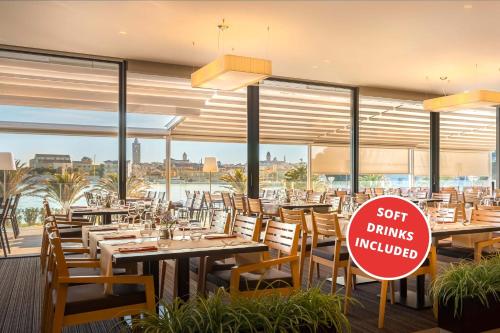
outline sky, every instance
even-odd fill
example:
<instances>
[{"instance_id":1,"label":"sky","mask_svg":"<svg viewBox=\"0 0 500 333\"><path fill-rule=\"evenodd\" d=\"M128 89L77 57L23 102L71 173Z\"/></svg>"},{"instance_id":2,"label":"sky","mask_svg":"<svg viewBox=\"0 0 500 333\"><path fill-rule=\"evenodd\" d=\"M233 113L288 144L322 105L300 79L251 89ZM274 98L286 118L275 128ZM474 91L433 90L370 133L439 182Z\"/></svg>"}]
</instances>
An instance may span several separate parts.
<instances>
[{"instance_id":1,"label":"sky","mask_svg":"<svg viewBox=\"0 0 500 333\"><path fill-rule=\"evenodd\" d=\"M79 160L86 155L98 163L108 160L118 160L118 141L116 137L93 137L50 135L40 135L5 133L0 133L0 151L13 153L15 158L27 163L33 158L36 153L59 154L69 154L72 160ZM0 121L84 125L118 126L118 112L88 111L24 107L0 105ZM173 141L171 146L173 158L180 159L185 151L191 161L200 161L206 156L214 156L223 163L246 163L246 144L203 142ZM285 155L288 162L298 162L302 159L307 161L307 147L303 145L264 145L260 146L260 159L264 160L268 151L280 161ZM138 139L141 144L141 162L162 162L165 157L165 141L161 139ZM129 113L127 117L127 127L163 128L172 116L135 114ZM128 138L127 143L127 151L128 159L132 158L131 154L133 138Z\"/></svg>"}]
</instances>

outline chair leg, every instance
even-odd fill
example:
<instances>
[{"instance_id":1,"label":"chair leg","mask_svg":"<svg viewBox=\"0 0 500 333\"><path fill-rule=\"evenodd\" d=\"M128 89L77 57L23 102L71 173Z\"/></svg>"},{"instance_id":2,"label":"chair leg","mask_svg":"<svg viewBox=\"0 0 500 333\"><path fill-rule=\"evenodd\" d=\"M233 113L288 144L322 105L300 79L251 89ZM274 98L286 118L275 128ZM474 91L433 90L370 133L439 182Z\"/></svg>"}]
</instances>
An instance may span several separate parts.
<instances>
[{"instance_id":1,"label":"chair leg","mask_svg":"<svg viewBox=\"0 0 500 333\"><path fill-rule=\"evenodd\" d=\"M165 286L165 280L167 264L166 260L162 260L161 263L161 270L160 285L160 289L159 294L160 300L163 299L164 290Z\"/></svg>"},{"instance_id":2,"label":"chair leg","mask_svg":"<svg viewBox=\"0 0 500 333\"><path fill-rule=\"evenodd\" d=\"M394 304L395 302L395 290L394 281L390 281L389 283L390 295L390 300L391 304Z\"/></svg>"},{"instance_id":3,"label":"chair leg","mask_svg":"<svg viewBox=\"0 0 500 333\"><path fill-rule=\"evenodd\" d=\"M388 282L390 281L384 280L381 283L380 300L379 309L378 328L380 329L384 327L385 312L385 308L387 299L387 294Z\"/></svg>"},{"instance_id":4,"label":"chair leg","mask_svg":"<svg viewBox=\"0 0 500 333\"><path fill-rule=\"evenodd\" d=\"M7 250L5 246L5 242L3 238L3 234L0 228L0 241L4 256L5 257L7 257Z\"/></svg>"},{"instance_id":5,"label":"chair leg","mask_svg":"<svg viewBox=\"0 0 500 333\"><path fill-rule=\"evenodd\" d=\"M310 261L308 273L308 283L307 285L309 289L312 285L312 282L314 270L315 263L314 262L312 254L310 257Z\"/></svg>"},{"instance_id":6,"label":"chair leg","mask_svg":"<svg viewBox=\"0 0 500 333\"><path fill-rule=\"evenodd\" d=\"M351 266L349 265L347 269L347 273L345 279L345 285L346 293L345 291L344 310L344 314L347 315L348 311L349 304L349 300L351 296L352 290L352 277Z\"/></svg>"},{"instance_id":7,"label":"chair leg","mask_svg":"<svg viewBox=\"0 0 500 333\"><path fill-rule=\"evenodd\" d=\"M207 262L208 258L206 257L200 257L199 260L198 275L198 287L197 289L198 295L205 296L206 294L206 286L207 266Z\"/></svg>"},{"instance_id":8,"label":"chair leg","mask_svg":"<svg viewBox=\"0 0 500 333\"><path fill-rule=\"evenodd\" d=\"M336 292L337 281L338 273L338 267L337 263L334 262L332 270L332 275L331 290L331 294L335 294Z\"/></svg>"},{"instance_id":9,"label":"chair leg","mask_svg":"<svg viewBox=\"0 0 500 333\"><path fill-rule=\"evenodd\" d=\"M5 226L3 228L3 233L5 237L5 240L7 247L9 255L11 253L10 244L9 244L7 232Z\"/></svg>"},{"instance_id":10,"label":"chair leg","mask_svg":"<svg viewBox=\"0 0 500 333\"><path fill-rule=\"evenodd\" d=\"M317 268L316 266L317 272L317 276L318 280L321 279L320 272L320 264L318 263L316 264Z\"/></svg>"}]
</instances>

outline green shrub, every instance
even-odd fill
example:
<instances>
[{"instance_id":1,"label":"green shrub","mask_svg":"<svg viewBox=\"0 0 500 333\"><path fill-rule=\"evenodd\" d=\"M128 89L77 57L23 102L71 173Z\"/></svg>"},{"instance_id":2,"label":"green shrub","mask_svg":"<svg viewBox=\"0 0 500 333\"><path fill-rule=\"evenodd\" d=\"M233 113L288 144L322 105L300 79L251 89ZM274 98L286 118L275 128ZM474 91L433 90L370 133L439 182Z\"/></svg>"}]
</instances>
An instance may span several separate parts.
<instances>
[{"instance_id":1,"label":"green shrub","mask_svg":"<svg viewBox=\"0 0 500 333\"><path fill-rule=\"evenodd\" d=\"M31 226L32 225L41 223L42 210L38 208L26 208L18 211L18 217L20 217L22 222Z\"/></svg>"},{"instance_id":2,"label":"green shrub","mask_svg":"<svg viewBox=\"0 0 500 333\"><path fill-rule=\"evenodd\" d=\"M267 333L276 332L329 332L334 330L338 332L350 331L349 322L342 312L343 297L339 295L322 294L319 288L313 288L306 290L301 290L287 297L274 294L252 298L232 297L220 288L215 294L207 298L197 296L192 298L186 304L177 299L172 303L161 302L160 313L150 313L139 319L134 320L132 326L139 331L147 333L198 333L221 332L263 332Z\"/></svg>"},{"instance_id":3,"label":"green shrub","mask_svg":"<svg viewBox=\"0 0 500 333\"><path fill-rule=\"evenodd\" d=\"M431 293L435 300L439 301L445 306L451 303L454 307L454 315L457 316L461 315L464 298L478 298L482 304L487 307L489 306L488 299L492 297L497 301L499 300L500 288L500 254L487 258L478 263L468 262L463 262L456 264L452 264L436 278L431 287Z\"/></svg>"}]
</instances>

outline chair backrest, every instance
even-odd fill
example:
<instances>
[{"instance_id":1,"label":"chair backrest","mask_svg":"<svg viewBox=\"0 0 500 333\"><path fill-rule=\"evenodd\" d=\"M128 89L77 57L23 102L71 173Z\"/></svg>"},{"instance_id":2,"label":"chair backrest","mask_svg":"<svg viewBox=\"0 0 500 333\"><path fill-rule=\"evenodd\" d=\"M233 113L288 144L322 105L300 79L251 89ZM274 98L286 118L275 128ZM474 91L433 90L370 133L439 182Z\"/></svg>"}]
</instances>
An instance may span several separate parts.
<instances>
[{"instance_id":1,"label":"chair backrest","mask_svg":"<svg viewBox=\"0 0 500 333\"><path fill-rule=\"evenodd\" d=\"M427 191L417 190L415 194L415 197L418 199L426 199L428 196Z\"/></svg>"},{"instance_id":2,"label":"chair backrest","mask_svg":"<svg viewBox=\"0 0 500 333\"><path fill-rule=\"evenodd\" d=\"M472 214L471 222L474 223L482 222L493 223L500 223L500 210L484 209L473 209Z\"/></svg>"},{"instance_id":3,"label":"chair backrest","mask_svg":"<svg viewBox=\"0 0 500 333\"><path fill-rule=\"evenodd\" d=\"M221 192L222 202L223 200L223 205L225 210L228 211L232 209L232 202L231 197L229 192Z\"/></svg>"},{"instance_id":4,"label":"chair backrest","mask_svg":"<svg viewBox=\"0 0 500 333\"><path fill-rule=\"evenodd\" d=\"M211 193L207 191L204 191L203 194L204 198L204 202L207 206L207 207L211 208L213 204L212 200Z\"/></svg>"},{"instance_id":5,"label":"chair backrest","mask_svg":"<svg viewBox=\"0 0 500 333\"><path fill-rule=\"evenodd\" d=\"M233 210L243 214L246 214L247 210L246 203L246 199L244 195L238 194L234 194L232 198L233 208Z\"/></svg>"},{"instance_id":6,"label":"chair backrest","mask_svg":"<svg viewBox=\"0 0 500 333\"><path fill-rule=\"evenodd\" d=\"M331 206L331 210L334 212L341 212L341 198L337 196L329 196L325 198L325 203L330 204Z\"/></svg>"},{"instance_id":7,"label":"chair backrest","mask_svg":"<svg viewBox=\"0 0 500 333\"><path fill-rule=\"evenodd\" d=\"M19 193L15 195L11 202L9 209L9 214L11 218L16 214L17 207L21 196Z\"/></svg>"},{"instance_id":8,"label":"chair backrest","mask_svg":"<svg viewBox=\"0 0 500 333\"><path fill-rule=\"evenodd\" d=\"M199 193L195 193L194 200L193 199L192 209L198 210L202 209L205 201L205 198L203 194Z\"/></svg>"},{"instance_id":9,"label":"chair backrest","mask_svg":"<svg viewBox=\"0 0 500 333\"><path fill-rule=\"evenodd\" d=\"M297 255L300 235L300 226L296 224L284 223L270 220L267 225L264 240L264 242L268 247L270 249L278 250L282 253L292 256Z\"/></svg>"},{"instance_id":10,"label":"chair backrest","mask_svg":"<svg viewBox=\"0 0 500 333\"><path fill-rule=\"evenodd\" d=\"M247 213L249 216L256 215L260 217L262 217L263 211L261 199L256 199L248 198L247 201Z\"/></svg>"},{"instance_id":11,"label":"chair backrest","mask_svg":"<svg viewBox=\"0 0 500 333\"><path fill-rule=\"evenodd\" d=\"M186 191L186 201L184 206L189 209L192 208L194 200L194 194L189 191Z\"/></svg>"},{"instance_id":12,"label":"chair backrest","mask_svg":"<svg viewBox=\"0 0 500 333\"><path fill-rule=\"evenodd\" d=\"M306 200L307 202L316 203L322 203L324 199L324 192L308 192L307 195Z\"/></svg>"},{"instance_id":13,"label":"chair backrest","mask_svg":"<svg viewBox=\"0 0 500 333\"><path fill-rule=\"evenodd\" d=\"M373 193L377 196L383 195L384 193L384 188L374 188L373 191Z\"/></svg>"},{"instance_id":14,"label":"chair backrest","mask_svg":"<svg viewBox=\"0 0 500 333\"><path fill-rule=\"evenodd\" d=\"M266 199L270 199L268 200L274 199L276 195L276 191L275 190L267 189L265 190L264 191L263 198Z\"/></svg>"},{"instance_id":15,"label":"chair backrest","mask_svg":"<svg viewBox=\"0 0 500 333\"><path fill-rule=\"evenodd\" d=\"M335 213L324 213L312 212L312 229L313 235L322 236L329 236L327 237L335 236L340 239L343 237L342 229L341 229L337 214Z\"/></svg>"},{"instance_id":16,"label":"chair backrest","mask_svg":"<svg viewBox=\"0 0 500 333\"><path fill-rule=\"evenodd\" d=\"M9 215L10 209L14 200L15 199L10 196L5 200L4 206L3 208L0 222L2 226L4 226Z\"/></svg>"},{"instance_id":17,"label":"chair backrest","mask_svg":"<svg viewBox=\"0 0 500 333\"><path fill-rule=\"evenodd\" d=\"M52 214L48 200L45 198L44 197L43 204L43 209L45 214L45 218L52 216Z\"/></svg>"},{"instance_id":18,"label":"chair backrest","mask_svg":"<svg viewBox=\"0 0 500 333\"><path fill-rule=\"evenodd\" d=\"M51 253L54 257L57 268L55 271L56 277L65 277L69 276L69 272L64 255L62 248L60 236L53 232L49 236L49 241L51 249Z\"/></svg>"},{"instance_id":19,"label":"chair backrest","mask_svg":"<svg viewBox=\"0 0 500 333\"><path fill-rule=\"evenodd\" d=\"M369 194L363 193L356 193L355 199L356 203L361 204L369 200L370 198Z\"/></svg>"},{"instance_id":20,"label":"chair backrest","mask_svg":"<svg viewBox=\"0 0 500 333\"><path fill-rule=\"evenodd\" d=\"M347 195L348 194L347 191L343 190L337 190L336 193L337 196L342 198L342 197Z\"/></svg>"},{"instance_id":21,"label":"chair backrest","mask_svg":"<svg viewBox=\"0 0 500 333\"><path fill-rule=\"evenodd\" d=\"M445 188L440 192L443 194L450 194L450 198L449 203L453 203L454 204L460 201L459 200L459 199L457 190L453 188Z\"/></svg>"},{"instance_id":22,"label":"chair backrest","mask_svg":"<svg viewBox=\"0 0 500 333\"><path fill-rule=\"evenodd\" d=\"M480 193L476 191L464 191L463 195L464 197L464 202L466 203L470 203L474 205L478 205L480 202Z\"/></svg>"},{"instance_id":23,"label":"chair backrest","mask_svg":"<svg viewBox=\"0 0 500 333\"><path fill-rule=\"evenodd\" d=\"M451 195L451 193L432 193L432 194L431 198L434 199L442 200L442 202L449 203L450 203Z\"/></svg>"},{"instance_id":24,"label":"chair backrest","mask_svg":"<svg viewBox=\"0 0 500 333\"><path fill-rule=\"evenodd\" d=\"M261 223L261 217L251 217L239 214L237 214L234 221L232 233L235 235L258 242L260 241Z\"/></svg>"},{"instance_id":25,"label":"chair backrest","mask_svg":"<svg viewBox=\"0 0 500 333\"><path fill-rule=\"evenodd\" d=\"M456 208L442 208L440 209L436 207L427 207L427 212L433 216L434 216L439 219L438 222L449 223L453 223L457 221Z\"/></svg>"},{"instance_id":26,"label":"chair backrest","mask_svg":"<svg viewBox=\"0 0 500 333\"><path fill-rule=\"evenodd\" d=\"M448 204L448 207L451 208L455 208L456 220L457 221L463 221L466 219L465 208L465 204L462 202L455 202L457 203L452 203Z\"/></svg>"},{"instance_id":27,"label":"chair backrest","mask_svg":"<svg viewBox=\"0 0 500 333\"><path fill-rule=\"evenodd\" d=\"M479 210L496 210L500 211L500 206L490 206L482 205L478 205L477 208Z\"/></svg>"},{"instance_id":28,"label":"chair backrest","mask_svg":"<svg viewBox=\"0 0 500 333\"><path fill-rule=\"evenodd\" d=\"M210 228L212 229L219 230L224 233L228 234L230 231L231 222L231 218L230 213L219 210L216 210L212 215L210 222Z\"/></svg>"},{"instance_id":29,"label":"chair backrest","mask_svg":"<svg viewBox=\"0 0 500 333\"><path fill-rule=\"evenodd\" d=\"M307 234L309 231L307 226L307 222L306 222L304 210L300 209L296 210L280 208L280 218L283 223L297 224L301 226L303 234Z\"/></svg>"}]
</instances>

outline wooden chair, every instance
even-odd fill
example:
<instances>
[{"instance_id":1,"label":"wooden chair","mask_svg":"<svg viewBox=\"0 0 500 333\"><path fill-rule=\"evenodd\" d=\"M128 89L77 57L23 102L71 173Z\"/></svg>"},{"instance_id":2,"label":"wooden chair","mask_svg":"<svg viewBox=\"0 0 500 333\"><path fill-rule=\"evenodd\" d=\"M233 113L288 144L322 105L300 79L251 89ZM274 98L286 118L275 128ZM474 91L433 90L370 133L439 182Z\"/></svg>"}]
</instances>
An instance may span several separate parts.
<instances>
[{"instance_id":1,"label":"wooden chair","mask_svg":"<svg viewBox=\"0 0 500 333\"><path fill-rule=\"evenodd\" d=\"M324 197L325 192L308 192L306 197L306 201L310 203L323 203Z\"/></svg>"},{"instance_id":2,"label":"wooden chair","mask_svg":"<svg viewBox=\"0 0 500 333\"><path fill-rule=\"evenodd\" d=\"M312 212L312 243L310 259L308 282L308 286L311 287L315 263L326 266L332 269L332 277L331 292L335 294L338 272L339 268L344 268L344 277L347 277L347 270L349 255L347 248L341 245L345 240L336 213L322 213ZM323 247L318 247L318 240L322 237L328 237L335 238L335 245Z\"/></svg>"},{"instance_id":3,"label":"wooden chair","mask_svg":"<svg viewBox=\"0 0 500 333\"><path fill-rule=\"evenodd\" d=\"M3 251L4 257L8 257L6 256L11 253L10 246L6 229L6 224L9 216L10 208L13 203L14 199L10 196L6 198L6 199L3 206L3 210L1 211L0 220L0 242Z\"/></svg>"},{"instance_id":4,"label":"wooden chair","mask_svg":"<svg viewBox=\"0 0 500 333\"><path fill-rule=\"evenodd\" d=\"M203 194L199 193L195 193L194 196L193 203L191 208L190 217L191 218L197 221L203 222L205 218L205 209L204 211L205 205L205 198Z\"/></svg>"},{"instance_id":5,"label":"wooden chair","mask_svg":"<svg viewBox=\"0 0 500 333\"><path fill-rule=\"evenodd\" d=\"M370 195L365 193L356 193L355 200L356 203L361 204L362 204L370 199Z\"/></svg>"},{"instance_id":6,"label":"wooden chair","mask_svg":"<svg viewBox=\"0 0 500 333\"><path fill-rule=\"evenodd\" d=\"M248 214L247 213L246 199L244 195L238 194L234 194L232 197L232 206L233 214L235 215L239 214L244 215Z\"/></svg>"},{"instance_id":7,"label":"wooden chair","mask_svg":"<svg viewBox=\"0 0 500 333\"><path fill-rule=\"evenodd\" d=\"M457 190L454 188L444 188L441 190L441 194L442 193L450 194L450 198L449 203L455 204L459 202L459 196Z\"/></svg>"},{"instance_id":8,"label":"wooden chair","mask_svg":"<svg viewBox=\"0 0 500 333\"><path fill-rule=\"evenodd\" d=\"M304 210L293 210L281 208L280 213L280 220L285 223L296 224L301 227L301 238L299 242L299 254L300 280L301 282L304 273L304 269L306 257L310 254L312 243L312 239L313 238L309 237L310 229L308 226ZM335 240L326 238L324 239L318 239L317 243L317 247L331 246L335 244Z\"/></svg>"},{"instance_id":9,"label":"wooden chair","mask_svg":"<svg viewBox=\"0 0 500 333\"><path fill-rule=\"evenodd\" d=\"M221 192L221 195L223 203L223 210L231 213L232 209L232 201L231 196L229 192Z\"/></svg>"},{"instance_id":10,"label":"wooden chair","mask_svg":"<svg viewBox=\"0 0 500 333\"><path fill-rule=\"evenodd\" d=\"M384 188L375 188L373 189L373 193L375 196L379 196L384 195Z\"/></svg>"},{"instance_id":11,"label":"wooden chair","mask_svg":"<svg viewBox=\"0 0 500 333\"><path fill-rule=\"evenodd\" d=\"M265 189L262 198L264 199L271 200L275 199L276 195L276 191L275 190L267 189Z\"/></svg>"},{"instance_id":12,"label":"wooden chair","mask_svg":"<svg viewBox=\"0 0 500 333\"><path fill-rule=\"evenodd\" d=\"M223 211L217 210L212 214L210 221L210 229L217 230L224 233L229 234L231 231L231 214Z\"/></svg>"},{"instance_id":13,"label":"wooden chair","mask_svg":"<svg viewBox=\"0 0 500 333\"><path fill-rule=\"evenodd\" d=\"M267 227L264 242L270 250L276 250L283 254L280 258L271 258L271 252L262 253L262 259L258 262L236 266L230 270L220 271L209 274L209 280L214 281L215 284L229 289L230 293L235 296L256 297L272 293L278 293L284 295L288 295L292 292L300 288L298 246L300 231L300 225L270 221ZM281 271L279 267L286 264L290 264L290 272Z\"/></svg>"},{"instance_id":14,"label":"wooden chair","mask_svg":"<svg viewBox=\"0 0 500 333\"><path fill-rule=\"evenodd\" d=\"M348 193L348 192L344 190L337 190L336 192L336 196L337 196L341 198L349 194Z\"/></svg>"},{"instance_id":15,"label":"wooden chair","mask_svg":"<svg viewBox=\"0 0 500 333\"><path fill-rule=\"evenodd\" d=\"M22 194L16 194L13 198L8 209L7 218L6 222L7 221L9 221L11 225L13 231L13 235L15 239L19 236L20 232L17 217L17 208L21 195Z\"/></svg>"},{"instance_id":16,"label":"wooden chair","mask_svg":"<svg viewBox=\"0 0 500 333\"><path fill-rule=\"evenodd\" d=\"M449 203L450 203L451 199L451 193L446 193L440 192L442 193L432 193L431 198L432 199L437 199L442 201L440 202Z\"/></svg>"},{"instance_id":17,"label":"wooden chair","mask_svg":"<svg viewBox=\"0 0 500 333\"><path fill-rule=\"evenodd\" d=\"M199 262L197 271L198 275L198 291L201 295L205 295L206 290L207 275L215 272L229 270L237 264L233 256L207 256L199 258ZM242 215L237 215L234 219L234 223L230 233L237 236L254 241L259 242L260 240L262 222L259 217L250 217ZM225 221L224 228L230 229L229 224L230 226L230 217L227 216ZM219 223L221 224L223 218L221 214Z\"/></svg>"},{"instance_id":18,"label":"wooden chair","mask_svg":"<svg viewBox=\"0 0 500 333\"><path fill-rule=\"evenodd\" d=\"M332 205L330 209L332 212L339 213L341 212L341 197L335 196L330 196L325 199L325 203Z\"/></svg>"},{"instance_id":19,"label":"wooden chair","mask_svg":"<svg viewBox=\"0 0 500 333\"><path fill-rule=\"evenodd\" d=\"M262 218L264 214L261 199L256 199L248 198L247 201L247 215L250 216L256 216Z\"/></svg>"},{"instance_id":20,"label":"wooden chair","mask_svg":"<svg viewBox=\"0 0 500 333\"><path fill-rule=\"evenodd\" d=\"M395 299L393 281L385 280L381 280L381 286L379 306L378 328L380 329L384 327L385 313L385 309L387 298L387 293L389 287L390 289L391 304L393 304ZM428 257L425 261L411 276L430 274L432 282L436 276L437 260L436 248L432 245ZM353 261L349 259L347 278L346 279L346 298L344 304L344 314L347 315L352 289L352 275L358 275L372 278L374 277L369 276L356 266Z\"/></svg>"},{"instance_id":21,"label":"wooden chair","mask_svg":"<svg viewBox=\"0 0 500 333\"><path fill-rule=\"evenodd\" d=\"M48 237L55 257L55 263L56 267L51 286L49 308L46 313L44 332L52 332L57 333L61 332L63 327L114 318L154 311L155 307L153 276L124 275L120 276L71 276L67 262L62 250L60 239L53 233ZM104 293L103 284L113 284L113 294Z\"/></svg>"},{"instance_id":22,"label":"wooden chair","mask_svg":"<svg viewBox=\"0 0 500 333\"><path fill-rule=\"evenodd\" d=\"M483 240L474 242L474 261L479 262L483 255L483 250L488 247L493 247L491 250L495 248L497 252L500 251L500 232L496 232L491 234L490 239ZM496 209L474 209L472 213L471 223L476 223L480 222L487 223L500 223L500 211L497 207ZM481 207L484 208L484 206Z\"/></svg>"}]
</instances>

